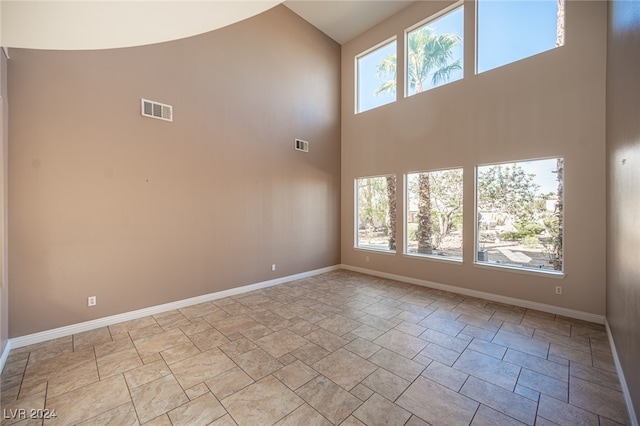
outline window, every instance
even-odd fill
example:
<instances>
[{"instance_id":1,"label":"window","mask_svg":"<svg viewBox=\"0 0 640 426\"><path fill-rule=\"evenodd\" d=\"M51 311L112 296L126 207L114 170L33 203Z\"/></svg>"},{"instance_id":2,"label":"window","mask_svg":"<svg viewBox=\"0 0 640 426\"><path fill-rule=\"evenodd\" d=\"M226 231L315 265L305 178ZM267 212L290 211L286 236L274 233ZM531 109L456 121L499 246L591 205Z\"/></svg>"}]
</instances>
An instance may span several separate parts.
<instances>
[{"instance_id":1,"label":"window","mask_svg":"<svg viewBox=\"0 0 640 426\"><path fill-rule=\"evenodd\" d=\"M463 180L463 169L451 169L448 170L413 173L406 175L406 192L405 253L410 254L445 257L458 260L462 259Z\"/></svg>"},{"instance_id":2,"label":"window","mask_svg":"<svg viewBox=\"0 0 640 426\"><path fill-rule=\"evenodd\" d=\"M477 72L479 73L505 65L563 45L564 41L564 0L477 0Z\"/></svg>"},{"instance_id":3,"label":"window","mask_svg":"<svg viewBox=\"0 0 640 426\"><path fill-rule=\"evenodd\" d=\"M463 78L463 43L464 9L460 6L450 11L444 15L417 28L407 32L406 79L406 92L408 96Z\"/></svg>"},{"instance_id":4,"label":"window","mask_svg":"<svg viewBox=\"0 0 640 426\"><path fill-rule=\"evenodd\" d=\"M360 55L356 57L357 80L356 83L356 112L359 113L396 101L396 61L397 53L396 40L393 40Z\"/></svg>"},{"instance_id":5,"label":"window","mask_svg":"<svg viewBox=\"0 0 640 426\"><path fill-rule=\"evenodd\" d=\"M481 166L477 167L477 256L478 263L551 271L563 271L563 216L564 160L560 158L549 159Z\"/></svg>"},{"instance_id":6,"label":"window","mask_svg":"<svg viewBox=\"0 0 640 426\"><path fill-rule=\"evenodd\" d=\"M395 251L396 247L396 178L393 174L388 176L370 177L356 179L356 248Z\"/></svg>"}]
</instances>

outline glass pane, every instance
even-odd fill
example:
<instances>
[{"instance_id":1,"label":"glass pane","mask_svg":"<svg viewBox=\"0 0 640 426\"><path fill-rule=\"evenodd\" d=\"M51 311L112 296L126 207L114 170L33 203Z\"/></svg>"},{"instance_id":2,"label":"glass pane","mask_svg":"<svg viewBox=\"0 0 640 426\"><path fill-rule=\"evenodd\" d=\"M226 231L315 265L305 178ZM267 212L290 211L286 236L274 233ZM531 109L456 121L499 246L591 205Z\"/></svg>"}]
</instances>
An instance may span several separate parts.
<instances>
[{"instance_id":1,"label":"glass pane","mask_svg":"<svg viewBox=\"0 0 640 426\"><path fill-rule=\"evenodd\" d=\"M396 176L383 176L379 177L363 178L357 180L357 191L356 195L357 205L357 228L356 247L383 250L395 251L396 247L395 227L396 219Z\"/></svg>"},{"instance_id":2,"label":"glass pane","mask_svg":"<svg viewBox=\"0 0 640 426\"><path fill-rule=\"evenodd\" d=\"M462 260L463 180L463 169L452 169L450 170L407 174L406 186L407 190L406 223L406 254L412 254L442 256Z\"/></svg>"},{"instance_id":3,"label":"glass pane","mask_svg":"<svg viewBox=\"0 0 640 426\"><path fill-rule=\"evenodd\" d=\"M563 242L563 185L564 159L552 159L483 166L477 167L477 214L478 246L477 261L525 268L562 271L563 266L562 262Z\"/></svg>"},{"instance_id":4,"label":"glass pane","mask_svg":"<svg viewBox=\"0 0 640 426\"><path fill-rule=\"evenodd\" d=\"M460 7L437 19L407 34L407 64L406 69L407 95L410 96L441 85L463 78L463 43L464 9Z\"/></svg>"},{"instance_id":5,"label":"glass pane","mask_svg":"<svg viewBox=\"0 0 640 426\"><path fill-rule=\"evenodd\" d=\"M357 58L357 113L368 110L396 101L396 42L395 40L371 52Z\"/></svg>"},{"instance_id":6,"label":"glass pane","mask_svg":"<svg viewBox=\"0 0 640 426\"><path fill-rule=\"evenodd\" d=\"M479 73L511 63L563 45L564 41L564 0L510 0L506 1L496 0L478 0L477 31L477 69Z\"/></svg>"}]
</instances>

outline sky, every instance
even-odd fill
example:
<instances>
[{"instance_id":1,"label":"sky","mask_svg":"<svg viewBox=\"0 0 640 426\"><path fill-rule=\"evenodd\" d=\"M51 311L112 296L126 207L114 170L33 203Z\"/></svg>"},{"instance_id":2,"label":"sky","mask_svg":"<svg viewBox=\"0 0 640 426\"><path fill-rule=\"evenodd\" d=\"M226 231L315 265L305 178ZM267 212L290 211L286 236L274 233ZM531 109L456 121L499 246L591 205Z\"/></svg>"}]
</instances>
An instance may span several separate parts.
<instances>
[{"instance_id":1,"label":"sky","mask_svg":"<svg viewBox=\"0 0 640 426\"><path fill-rule=\"evenodd\" d=\"M555 48L557 29L557 0L478 0L478 54L477 73L486 72L503 65ZM362 112L395 101L397 94L374 95L375 90L385 82L385 78L376 78L376 65L385 57L404 47L404 40L393 41L382 48L357 58L358 78L357 111ZM432 28L436 35L451 33L458 34L463 40L463 17L464 9L460 7L428 23L427 26ZM454 60L463 57L462 42L454 51ZM461 71L451 76L450 82L462 77ZM398 88L399 97L404 96L404 88ZM469 66L474 64L463 64Z\"/></svg>"}]
</instances>

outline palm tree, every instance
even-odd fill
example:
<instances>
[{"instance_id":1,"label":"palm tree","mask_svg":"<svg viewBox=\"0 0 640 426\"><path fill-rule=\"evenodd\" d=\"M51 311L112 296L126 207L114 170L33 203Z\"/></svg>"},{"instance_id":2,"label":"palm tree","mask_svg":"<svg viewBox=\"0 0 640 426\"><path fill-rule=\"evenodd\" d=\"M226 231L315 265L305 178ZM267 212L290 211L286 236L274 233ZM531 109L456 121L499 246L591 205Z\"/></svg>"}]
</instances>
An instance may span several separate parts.
<instances>
[{"instance_id":1,"label":"palm tree","mask_svg":"<svg viewBox=\"0 0 640 426\"><path fill-rule=\"evenodd\" d=\"M408 40L407 75L408 87L414 93L424 92L425 84L430 79L432 86L436 86L449 80L453 72L462 69L461 59L453 60L453 49L462 41L457 34L450 34L436 35L432 28L424 27L409 33ZM429 175L425 173L419 175L419 220L417 233L418 241L418 253L432 254L432 246L431 239L432 235ZM395 92L397 84L396 74L397 70L397 57L395 53L386 57L377 65L376 76L388 79L376 89L375 95L387 92ZM395 191L389 193L390 216L395 217ZM394 211L391 213L391 206L394 206ZM393 194L393 204L391 198Z\"/></svg>"}]
</instances>

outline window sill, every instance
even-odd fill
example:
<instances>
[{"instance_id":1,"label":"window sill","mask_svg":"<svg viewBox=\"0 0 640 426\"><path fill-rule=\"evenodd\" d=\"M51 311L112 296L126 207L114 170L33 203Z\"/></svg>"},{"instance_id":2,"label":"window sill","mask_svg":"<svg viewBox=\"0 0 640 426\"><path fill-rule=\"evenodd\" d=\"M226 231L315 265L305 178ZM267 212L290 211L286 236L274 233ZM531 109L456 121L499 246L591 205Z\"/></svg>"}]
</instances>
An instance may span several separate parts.
<instances>
[{"instance_id":1,"label":"window sill","mask_svg":"<svg viewBox=\"0 0 640 426\"><path fill-rule=\"evenodd\" d=\"M463 264L463 258L441 256L439 255L433 255L413 253L403 253L403 257L414 259L422 259L429 260L446 263L448 264L461 265Z\"/></svg>"},{"instance_id":2,"label":"window sill","mask_svg":"<svg viewBox=\"0 0 640 426\"><path fill-rule=\"evenodd\" d=\"M564 272L539 269L528 269L510 266L488 262L479 262L475 261L473 265L475 267L494 270L498 269L516 273L528 275L543 276L554 279L564 279L566 275Z\"/></svg>"},{"instance_id":3,"label":"window sill","mask_svg":"<svg viewBox=\"0 0 640 426\"><path fill-rule=\"evenodd\" d=\"M391 255L395 256L397 252L395 251L388 250L375 247L358 246L354 246L354 250L366 252L373 252L382 254Z\"/></svg>"}]
</instances>

